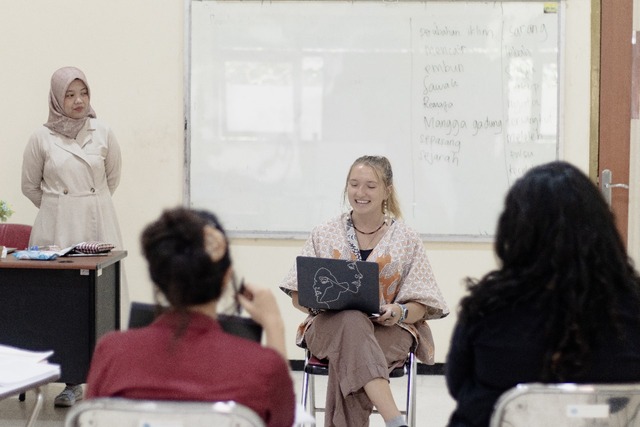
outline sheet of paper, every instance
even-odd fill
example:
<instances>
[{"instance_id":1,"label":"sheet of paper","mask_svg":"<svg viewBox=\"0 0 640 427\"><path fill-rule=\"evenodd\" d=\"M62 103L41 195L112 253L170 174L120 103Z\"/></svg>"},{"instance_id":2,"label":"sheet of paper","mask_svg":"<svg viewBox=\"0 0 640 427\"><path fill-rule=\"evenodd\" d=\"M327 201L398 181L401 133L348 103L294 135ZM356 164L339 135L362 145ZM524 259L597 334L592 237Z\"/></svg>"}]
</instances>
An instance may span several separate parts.
<instances>
[{"instance_id":1,"label":"sheet of paper","mask_svg":"<svg viewBox=\"0 0 640 427\"><path fill-rule=\"evenodd\" d=\"M38 362L43 361L47 359L53 354L53 350L47 351L32 351L10 346L0 344L0 362L4 361L15 360L28 360L34 362Z\"/></svg>"},{"instance_id":2,"label":"sheet of paper","mask_svg":"<svg viewBox=\"0 0 640 427\"><path fill-rule=\"evenodd\" d=\"M47 363L47 359L53 354L53 351L33 351L0 344L0 394L5 390L22 387L20 386L32 384L50 377L54 375L60 376L60 365Z\"/></svg>"},{"instance_id":3,"label":"sheet of paper","mask_svg":"<svg viewBox=\"0 0 640 427\"><path fill-rule=\"evenodd\" d=\"M52 364L44 362L37 362L26 360L22 361L18 360L8 360L6 361L0 361L0 387L11 387L22 383L29 384L42 380L55 374L60 375L60 366L56 364Z\"/></svg>"}]
</instances>

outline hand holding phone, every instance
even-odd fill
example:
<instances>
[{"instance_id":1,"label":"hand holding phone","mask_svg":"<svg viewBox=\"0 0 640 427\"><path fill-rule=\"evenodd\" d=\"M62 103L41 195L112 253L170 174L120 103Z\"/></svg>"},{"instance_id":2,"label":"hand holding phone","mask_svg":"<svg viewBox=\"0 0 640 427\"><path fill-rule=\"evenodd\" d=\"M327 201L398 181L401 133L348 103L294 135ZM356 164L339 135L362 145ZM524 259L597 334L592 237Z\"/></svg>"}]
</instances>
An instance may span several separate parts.
<instances>
[{"instance_id":1,"label":"hand holding phone","mask_svg":"<svg viewBox=\"0 0 640 427\"><path fill-rule=\"evenodd\" d=\"M242 279L238 292L240 294L247 298L249 300L253 300L253 293L247 289L247 288L245 285L244 279Z\"/></svg>"}]
</instances>

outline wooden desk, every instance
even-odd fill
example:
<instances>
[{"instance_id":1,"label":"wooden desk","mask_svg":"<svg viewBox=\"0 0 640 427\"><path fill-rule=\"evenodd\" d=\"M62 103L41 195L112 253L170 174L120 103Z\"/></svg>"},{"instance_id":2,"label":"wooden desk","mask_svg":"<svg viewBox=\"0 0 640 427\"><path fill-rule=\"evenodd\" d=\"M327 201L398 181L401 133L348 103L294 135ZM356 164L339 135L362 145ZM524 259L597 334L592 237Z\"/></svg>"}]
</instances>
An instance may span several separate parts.
<instances>
[{"instance_id":1,"label":"wooden desk","mask_svg":"<svg viewBox=\"0 0 640 427\"><path fill-rule=\"evenodd\" d=\"M62 257L52 261L18 260L11 255L4 259L0 259L0 343L34 351L55 350L49 361L61 365L61 382L72 383L85 383L96 340L106 332L120 328L120 262L126 255L126 251L112 251L109 255L86 257Z\"/></svg>"}]
</instances>

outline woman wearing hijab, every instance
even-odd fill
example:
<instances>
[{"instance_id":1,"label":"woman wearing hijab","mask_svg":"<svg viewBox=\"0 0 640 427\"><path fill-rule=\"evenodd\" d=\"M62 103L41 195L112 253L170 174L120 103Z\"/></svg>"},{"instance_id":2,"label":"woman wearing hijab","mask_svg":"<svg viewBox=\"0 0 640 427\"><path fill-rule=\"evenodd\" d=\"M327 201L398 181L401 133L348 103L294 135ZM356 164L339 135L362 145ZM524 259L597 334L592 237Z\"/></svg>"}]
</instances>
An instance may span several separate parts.
<instances>
[{"instance_id":1,"label":"woman wearing hijab","mask_svg":"<svg viewBox=\"0 0 640 427\"><path fill-rule=\"evenodd\" d=\"M32 134L24 151L22 170L22 191L39 209L30 237L29 246L55 246L65 248L84 241L98 241L114 244L116 249L122 249L122 240L111 196L120 182L121 160L120 148L114 135L107 125L96 119L96 114L90 104L90 89L84 73L75 67L63 67L52 74L49 98L49 116L47 122ZM81 385L68 385L55 400L55 406L71 406L82 397Z\"/></svg>"},{"instance_id":2,"label":"woman wearing hijab","mask_svg":"<svg viewBox=\"0 0 640 427\"><path fill-rule=\"evenodd\" d=\"M30 245L46 246L54 245L64 248L88 240L110 243L121 249L121 236L111 196L120 182L121 161L120 148L114 135L107 125L96 119L96 114L90 104L90 88L82 71L74 67L65 67L56 71L51 78L51 88L49 96L49 117L47 122L32 134L24 152L22 172L22 191L39 209L31 235Z\"/></svg>"}]
</instances>

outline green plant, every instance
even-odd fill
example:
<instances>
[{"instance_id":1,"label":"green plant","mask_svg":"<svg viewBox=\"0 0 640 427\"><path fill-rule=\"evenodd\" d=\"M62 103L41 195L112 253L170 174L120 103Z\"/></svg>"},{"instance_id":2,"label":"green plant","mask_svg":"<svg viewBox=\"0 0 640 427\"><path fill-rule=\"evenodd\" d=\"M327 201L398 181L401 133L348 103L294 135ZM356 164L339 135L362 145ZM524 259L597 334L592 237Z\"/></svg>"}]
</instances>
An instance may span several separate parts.
<instances>
[{"instance_id":1,"label":"green plant","mask_svg":"<svg viewBox=\"0 0 640 427\"><path fill-rule=\"evenodd\" d=\"M6 202L2 200L0 200L0 222L6 222L7 220L14 212Z\"/></svg>"}]
</instances>

